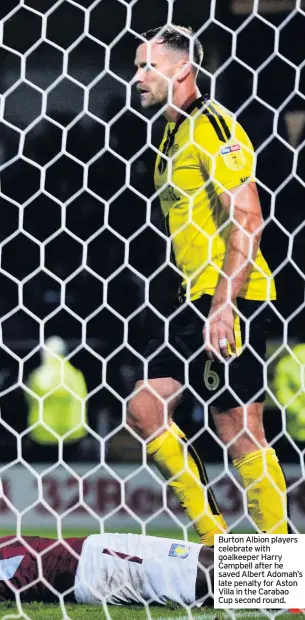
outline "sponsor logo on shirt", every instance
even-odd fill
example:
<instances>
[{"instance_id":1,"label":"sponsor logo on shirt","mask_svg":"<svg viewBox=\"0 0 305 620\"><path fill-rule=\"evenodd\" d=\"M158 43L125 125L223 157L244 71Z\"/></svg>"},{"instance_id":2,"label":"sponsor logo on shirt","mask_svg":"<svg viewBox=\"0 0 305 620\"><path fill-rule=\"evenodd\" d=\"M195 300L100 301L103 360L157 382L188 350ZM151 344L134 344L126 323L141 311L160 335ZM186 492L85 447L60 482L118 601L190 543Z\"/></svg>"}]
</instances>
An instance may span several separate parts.
<instances>
[{"instance_id":1,"label":"sponsor logo on shirt","mask_svg":"<svg viewBox=\"0 0 305 620\"><path fill-rule=\"evenodd\" d=\"M239 170L243 168L245 164L245 158L240 144L237 143L232 145L228 145L220 149L220 153L223 158L225 164L227 168L234 170Z\"/></svg>"},{"instance_id":2,"label":"sponsor logo on shirt","mask_svg":"<svg viewBox=\"0 0 305 620\"><path fill-rule=\"evenodd\" d=\"M231 152L238 151L242 148L240 146L239 144L235 144L233 145L221 148L221 153L224 155Z\"/></svg>"},{"instance_id":3,"label":"sponsor logo on shirt","mask_svg":"<svg viewBox=\"0 0 305 620\"><path fill-rule=\"evenodd\" d=\"M170 548L169 552L169 556L174 557L178 557L182 559L186 558L189 555L190 549L187 545L183 545L175 543L173 543Z\"/></svg>"}]
</instances>

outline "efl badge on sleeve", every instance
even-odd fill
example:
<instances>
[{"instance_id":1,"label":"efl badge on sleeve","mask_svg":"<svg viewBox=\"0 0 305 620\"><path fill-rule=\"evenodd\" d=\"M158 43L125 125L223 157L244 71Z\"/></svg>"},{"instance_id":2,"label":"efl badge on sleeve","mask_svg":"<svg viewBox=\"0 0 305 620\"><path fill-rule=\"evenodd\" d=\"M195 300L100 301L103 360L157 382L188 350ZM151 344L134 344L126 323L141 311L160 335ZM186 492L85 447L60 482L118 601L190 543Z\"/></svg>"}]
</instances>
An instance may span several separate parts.
<instances>
[{"instance_id":1,"label":"efl badge on sleeve","mask_svg":"<svg viewBox=\"0 0 305 620\"><path fill-rule=\"evenodd\" d=\"M173 543L170 548L169 552L169 556L176 557L178 557L182 559L186 558L189 554L190 550L190 548L186 545L175 543Z\"/></svg>"},{"instance_id":2,"label":"efl badge on sleeve","mask_svg":"<svg viewBox=\"0 0 305 620\"><path fill-rule=\"evenodd\" d=\"M220 152L224 160L225 165L229 168L235 170L239 170L243 168L245 164L245 158L242 151L240 143L234 143L236 144L226 146L221 148Z\"/></svg>"}]
</instances>

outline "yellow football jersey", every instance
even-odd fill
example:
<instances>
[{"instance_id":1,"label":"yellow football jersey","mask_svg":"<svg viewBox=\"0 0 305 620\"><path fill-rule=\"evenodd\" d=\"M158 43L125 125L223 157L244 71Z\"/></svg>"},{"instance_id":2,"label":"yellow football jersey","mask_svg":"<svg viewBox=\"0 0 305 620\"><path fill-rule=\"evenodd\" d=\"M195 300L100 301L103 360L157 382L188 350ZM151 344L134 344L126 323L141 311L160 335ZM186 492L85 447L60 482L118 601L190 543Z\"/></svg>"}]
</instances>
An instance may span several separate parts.
<instances>
[{"instance_id":1,"label":"yellow football jersey","mask_svg":"<svg viewBox=\"0 0 305 620\"><path fill-rule=\"evenodd\" d=\"M219 105L199 97L186 111L187 116L181 114L178 123L167 123L156 161L155 172L155 187L158 192L162 210L171 240L175 263L183 276L182 290L184 294L189 292L192 301L204 294L213 295L224 261L227 242L231 226L230 218L222 208L219 196L222 192L254 180L254 155L252 145L246 133L233 117ZM250 300L272 300L276 298L275 284L269 268L259 249L252 270L239 295Z\"/></svg>"}]
</instances>

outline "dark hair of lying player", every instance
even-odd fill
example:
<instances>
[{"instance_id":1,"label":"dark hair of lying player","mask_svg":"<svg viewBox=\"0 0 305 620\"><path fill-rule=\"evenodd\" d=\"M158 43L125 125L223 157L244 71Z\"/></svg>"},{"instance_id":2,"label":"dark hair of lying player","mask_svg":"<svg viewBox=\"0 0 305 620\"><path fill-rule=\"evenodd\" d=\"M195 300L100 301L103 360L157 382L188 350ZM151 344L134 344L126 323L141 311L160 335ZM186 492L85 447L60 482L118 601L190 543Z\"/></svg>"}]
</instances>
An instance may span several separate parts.
<instances>
[{"instance_id":1,"label":"dark hair of lying player","mask_svg":"<svg viewBox=\"0 0 305 620\"><path fill-rule=\"evenodd\" d=\"M210 597L212 596L214 584L214 548L202 547L199 555L198 564L196 584L196 601L202 601L204 606L208 606L211 604L213 604Z\"/></svg>"}]
</instances>

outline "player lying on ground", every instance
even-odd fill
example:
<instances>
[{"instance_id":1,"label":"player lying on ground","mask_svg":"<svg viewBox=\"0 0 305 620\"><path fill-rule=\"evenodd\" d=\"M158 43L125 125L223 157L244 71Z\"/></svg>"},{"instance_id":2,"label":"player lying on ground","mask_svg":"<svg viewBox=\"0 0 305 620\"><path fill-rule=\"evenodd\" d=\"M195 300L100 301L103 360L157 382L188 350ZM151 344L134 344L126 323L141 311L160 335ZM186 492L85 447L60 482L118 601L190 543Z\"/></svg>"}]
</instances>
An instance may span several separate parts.
<instances>
[{"instance_id":1,"label":"player lying on ground","mask_svg":"<svg viewBox=\"0 0 305 620\"><path fill-rule=\"evenodd\" d=\"M26 536L19 539L11 536L0 538L0 601L14 600L15 596L19 591L22 601L36 601L53 602L58 600L59 594L63 594L66 601L100 605L104 602L111 604L139 604L146 602L162 605L171 602L183 605L192 605L199 601L204 604L212 592L214 551L199 544L141 535L108 533L100 535L91 535L85 538L68 538L61 542L54 539Z\"/></svg>"}]
</instances>

